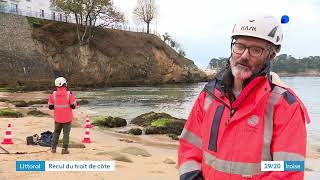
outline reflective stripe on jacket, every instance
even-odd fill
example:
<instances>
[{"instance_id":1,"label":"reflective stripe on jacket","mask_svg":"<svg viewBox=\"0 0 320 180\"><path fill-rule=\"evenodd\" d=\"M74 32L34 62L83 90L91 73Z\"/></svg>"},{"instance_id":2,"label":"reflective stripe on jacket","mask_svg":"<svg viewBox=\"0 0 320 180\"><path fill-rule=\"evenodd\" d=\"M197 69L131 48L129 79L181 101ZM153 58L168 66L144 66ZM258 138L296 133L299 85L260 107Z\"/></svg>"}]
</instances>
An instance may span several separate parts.
<instances>
[{"instance_id":1,"label":"reflective stripe on jacket","mask_svg":"<svg viewBox=\"0 0 320 180\"><path fill-rule=\"evenodd\" d=\"M306 153L306 121L309 122L309 117L303 104L292 91L279 86L270 84L267 77L263 76L254 79L247 85L231 105L227 97L223 95L219 82L215 80L208 83L198 97L189 116L179 140L178 161L180 176L180 180L197 180L201 179L216 180L268 179L298 180L303 179L303 172L261 172L261 161L265 161L304 160Z\"/></svg>"},{"instance_id":2,"label":"reflective stripe on jacket","mask_svg":"<svg viewBox=\"0 0 320 180\"><path fill-rule=\"evenodd\" d=\"M62 123L66 123L72 121L73 117L72 110L70 106L71 105L77 106L76 99L73 93L69 91L68 92L66 87L59 87L58 86L57 91L55 91L49 96L48 105L54 105L54 120L57 122Z\"/></svg>"}]
</instances>

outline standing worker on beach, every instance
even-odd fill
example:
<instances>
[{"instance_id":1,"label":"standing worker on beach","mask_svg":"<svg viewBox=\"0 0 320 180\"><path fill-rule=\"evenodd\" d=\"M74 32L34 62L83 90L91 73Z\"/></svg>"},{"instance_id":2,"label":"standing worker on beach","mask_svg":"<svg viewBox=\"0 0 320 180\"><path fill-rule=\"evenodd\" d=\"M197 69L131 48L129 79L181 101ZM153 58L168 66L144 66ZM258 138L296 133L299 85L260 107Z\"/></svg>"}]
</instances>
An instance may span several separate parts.
<instances>
[{"instance_id":1,"label":"standing worker on beach","mask_svg":"<svg viewBox=\"0 0 320 180\"><path fill-rule=\"evenodd\" d=\"M259 15L242 19L234 25L231 37L231 56L223 70L215 76L214 80L210 81L199 95L189 116L179 140L178 161L181 180L242 180L246 179L279 180L301 180L305 177L303 171L288 171L284 172L268 171L261 171L261 161L304 161L306 154L306 123L310 122L308 114L304 105L291 89L273 81L270 72L271 61L280 50L283 35L280 21L273 16Z\"/></svg>"},{"instance_id":2,"label":"standing worker on beach","mask_svg":"<svg viewBox=\"0 0 320 180\"><path fill-rule=\"evenodd\" d=\"M56 149L61 131L63 128L63 148L61 153L64 154L69 154L68 146L69 144L69 137L71 128L71 124L73 117L72 109L76 108L77 104L75 96L72 92L67 90L67 82L65 78L63 77L58 77L55 81L55 86L58 88L49 96L48 105L50 110L54 110L54 121L55 121L53 138L51 147L51 151L52 153L56 153Z\"/></svg>"}]
</instances>

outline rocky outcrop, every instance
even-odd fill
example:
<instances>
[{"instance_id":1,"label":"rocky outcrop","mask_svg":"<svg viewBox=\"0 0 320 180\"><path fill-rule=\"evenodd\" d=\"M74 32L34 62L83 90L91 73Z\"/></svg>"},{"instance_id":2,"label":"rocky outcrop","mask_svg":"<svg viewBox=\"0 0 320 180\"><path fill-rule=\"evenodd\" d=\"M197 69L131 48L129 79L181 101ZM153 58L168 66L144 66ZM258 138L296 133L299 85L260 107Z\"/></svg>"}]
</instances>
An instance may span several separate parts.
<instances>
[{"instance_id":1,"label":"rocky outcrop","mask_svg":"<svg viewBox=\"0 0 320 180\"><path fill-rule=\"evenodd\" d=\"M93 126L94 125L105 127L112 128L119 127L123 127L127 125L127 121L124 119L117 117L113 117L109 116L107 117L102 117L94 118L93 122Z\"/></svg>"},{"instance_id":2,"label":"rocky outcrop","mask_svg":"<svg viewBox=\"0 0 320 180\"><path fill-rule=\"evenodd\" d=\"M74 31L75 25L66 23L47 21L0 13L0 71L2 75L0 78L0 86L16 85L23 86L28 85L45 86L52 85L53 79L58 76L65 76L69 81L69 86L127 86L154 85L164 83L187 82L196 82L207 79L203 71L198 69L192 61L183 57L178 54L156 36L147 34L110 29L98 29L88 45L79 47L76 35Z\"/></svg>"},{"instance_id":3,"label":"rocky outcrop","mask_svg":"<svg viewBox=\"0 0 320 180\"><path fill-rule=\"evenodd\" d=\"M184 119L179 119L171 116L171 115L164 113L160 113L150 112L141 115L133 119L131 122L133 124L145 127L145 134L167 134L173 139L177 139L177 138L181 133L185 124L186 120Z\"/></svg>"},{"instance_id":4,"label":"rocky outcrop","mask_svg":"<svg viewBox=\"0 0 320 180\"><path fill-rule=\"evenodd\" d=\"M150 126L146 127L145 132L145 134L172 134L177 135L177 136L181 134L185 123L185 121L181 120L176 120L168 119L166 123L162 125L155 125L151 124Z\"/></svg>"},{"instance_id":5,"label":"rocky outcrop","mask_svg":"<svg viewBox=\"0 0 320 180\"><path fill-rule=\"evenodd\" d=\"M50 115L39 110L35 109L34 109L30 111L26 114L29 115L35 116L39 117L50 116Z\"/></svg>"},{"instance_id":6,"label":"rocky outcrop","mask_svg":"<svg viewBox=\"0 0 320 180\"><path fill-rule=\"evenodd\" d=\"M133 128L127 131L128 134L137 135L141 135L142 134L142 130L139 128Z\"/></svg>"},{"instance_id":7,"label":"rocky outcrop","mask_svg":"<svg viewBox=\"0 0 320 180\"><path fill-rule=\"evenodd\" d=\"M130 146L131 147L127 147L120 150L120 152L129 154L137 156L147 157L151 157L152 155L146 150L138 147Z\"/></svg>"},{"instance_id":8,"label":"rocky outcrop","mask_svg":"<svg viewBox=\"0 0 320 180\"><path fill-rule=\"evenodd\" d=\"M151 123L159 119L170 119L174 118L170 115L165 113L160 113L150 112L148 113L142 114L131 120L131 124L135 124L136 125L146 127L151 125Z\"/></svg>"}]
</instances>

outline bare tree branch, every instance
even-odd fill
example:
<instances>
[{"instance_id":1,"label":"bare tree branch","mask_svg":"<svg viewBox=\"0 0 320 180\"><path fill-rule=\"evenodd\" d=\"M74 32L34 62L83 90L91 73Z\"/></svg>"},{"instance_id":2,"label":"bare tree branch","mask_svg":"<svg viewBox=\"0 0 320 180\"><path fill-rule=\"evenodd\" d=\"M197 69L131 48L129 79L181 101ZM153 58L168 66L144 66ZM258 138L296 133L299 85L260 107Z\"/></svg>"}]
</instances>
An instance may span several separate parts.
<instances>
[{"instance_id":1,"label":"bare tree branch","mask_svg":"<svg viewBox=\"0 0 320 180\"><path fill-rule=\"evenodd\" d=\"M155 18L158 12L158 8L155 2L155 0L138 0L137 3L137 4L133 12L135 18L139 21L145 22L147 25L147 33L149 33L150 29L150 25L151 21Z\"/></svg>"}]
</instances>

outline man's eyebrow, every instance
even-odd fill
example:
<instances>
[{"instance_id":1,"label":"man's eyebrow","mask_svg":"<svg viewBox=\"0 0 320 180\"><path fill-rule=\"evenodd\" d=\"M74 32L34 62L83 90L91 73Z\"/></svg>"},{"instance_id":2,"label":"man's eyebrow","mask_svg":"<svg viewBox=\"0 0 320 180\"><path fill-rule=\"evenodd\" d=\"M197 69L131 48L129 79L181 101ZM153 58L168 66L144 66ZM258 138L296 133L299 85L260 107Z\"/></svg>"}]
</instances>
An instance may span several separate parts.
<instances>
[{"instance_id":1,"label":"man's eyebrow","mask_svg":"<svg viewBox=\"0 0 320 180\"><path fill-rule=\"evenodd\" d=\"M259 45L253 45L248 47L258 47L264 49L267 47L263 47ZM239 43L244 45L246 46L248 45L244 44L245 43L238 40L236 41L235 42L235 43ZM267 44L266 46L268 46Z\"/></svg>"}]
</instances>

